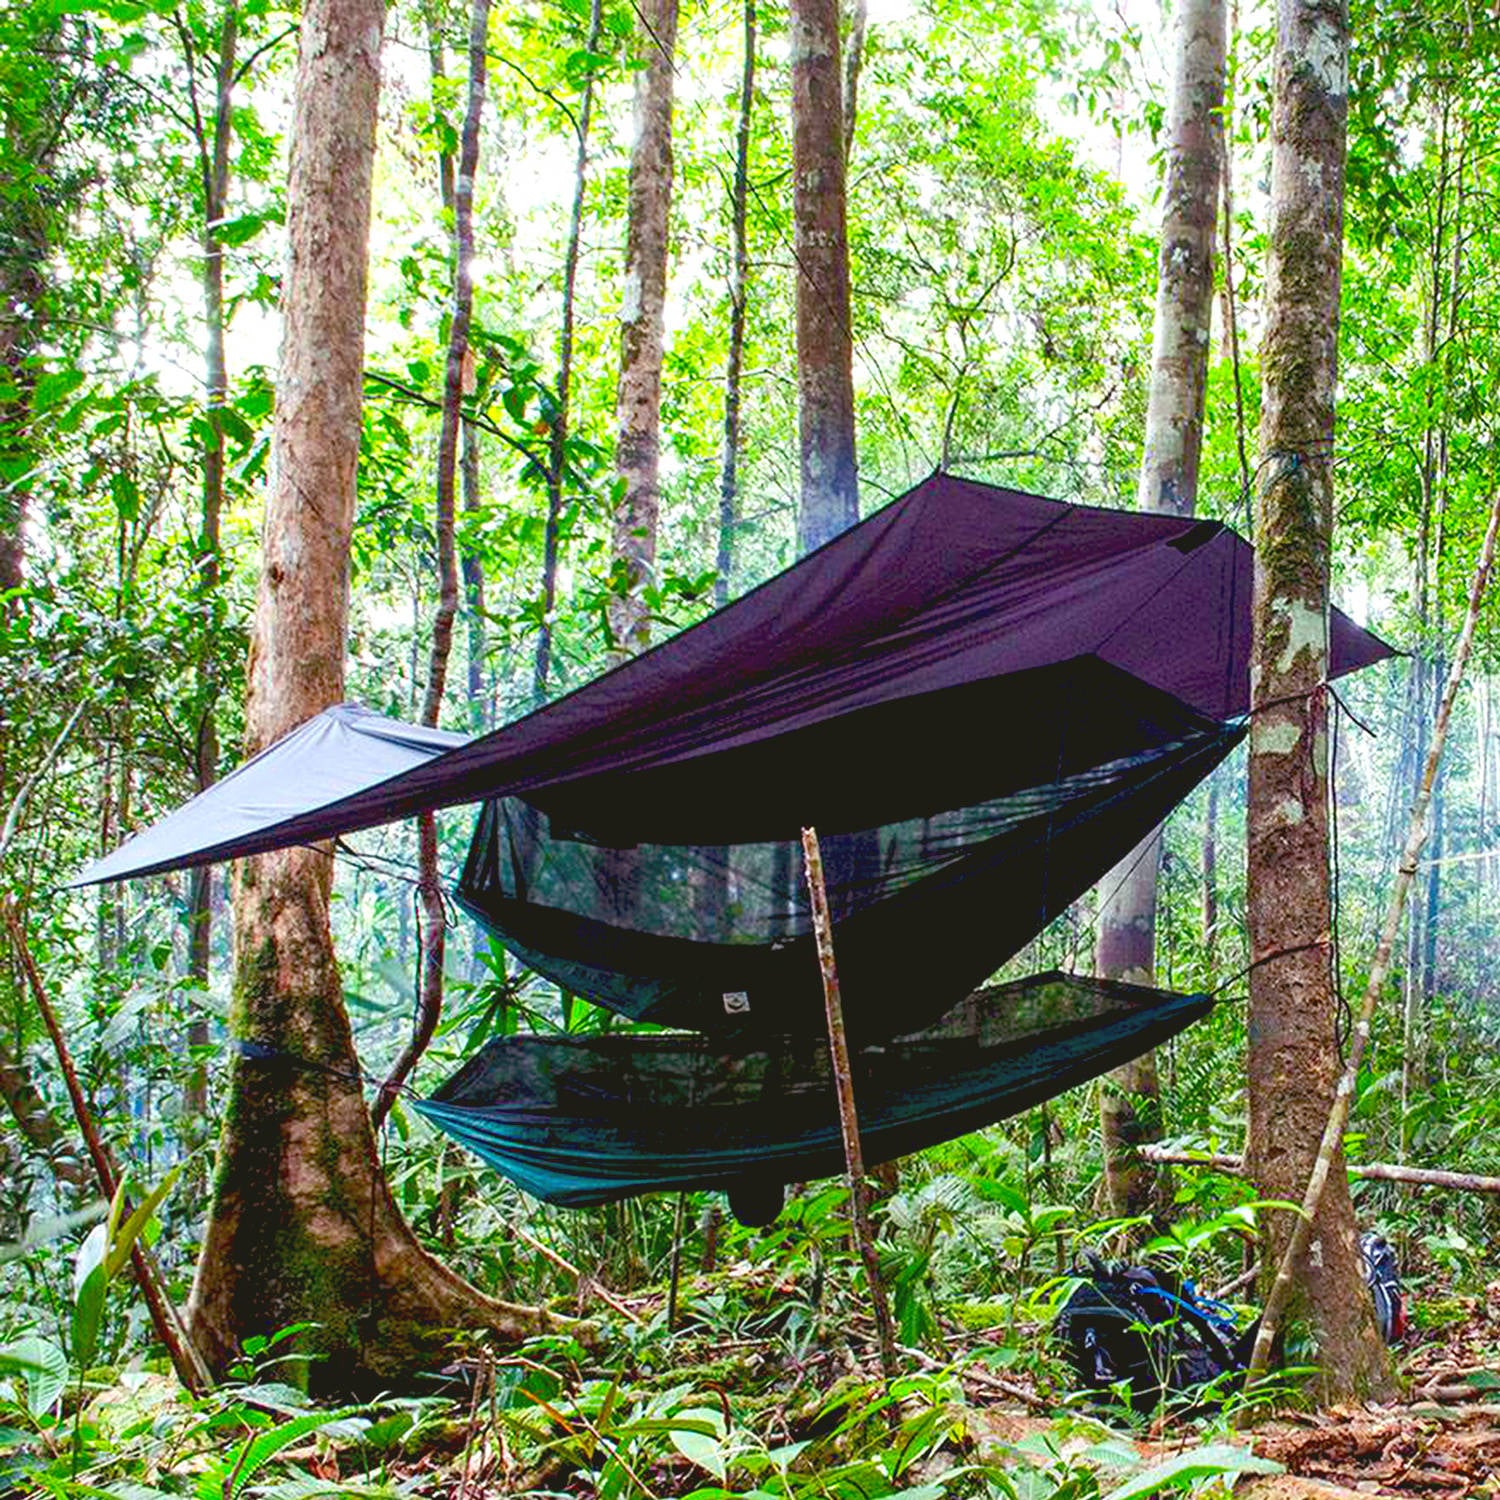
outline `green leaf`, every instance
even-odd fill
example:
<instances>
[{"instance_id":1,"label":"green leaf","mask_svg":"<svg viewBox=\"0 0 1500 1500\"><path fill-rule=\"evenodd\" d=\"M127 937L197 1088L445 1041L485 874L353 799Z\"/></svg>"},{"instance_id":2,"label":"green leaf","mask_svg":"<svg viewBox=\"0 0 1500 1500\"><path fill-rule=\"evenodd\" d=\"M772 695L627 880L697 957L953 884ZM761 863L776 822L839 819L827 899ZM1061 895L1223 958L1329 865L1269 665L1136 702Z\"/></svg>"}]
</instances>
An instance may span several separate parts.
<instances>
[{"instance_id":1,"label":"green leaf","mask_svg":"<svg viewBox=\"0 0 1500 1500\"><path fill-rule=\"evenodd\" d=\"M369 1410L366 1406L351 1406L326 1412L310 1412L250 1438L242 1445L222 1482L222 1487L207 1476L199 1491L208 1500L236 1500L255 1477L278 1453L305 1437L342 1420Z\"/></svg>"},{"instance_id":2,"label":"green leaf","mask_svg":"<svg viewBox=\"0 0 1500 1500\"><path fill-rule=\"evenodd\" d=\"M105 1264L106 1279L113 1279L121 1270L133 1247L160 1205L175 1185L181 1173L183 1164L179 1164L173 1168L119 1227L110 1236L108 1252ZM124 1182L118 1195L123 1204Z\"/></svg>"},{"instance_id":3,"label":"green leaf","mask_svg":"<svg viewBox=\"0 0 1500 1500\"><path fill-rule=\"evenodd\" d=\"M68 1364L63 1351L50 1341L34 1336L28 1336L10 1343L0 1350L0 1375L18 1376L25 1382L27 1410L34 1416L40 1417L52 1409L67 1384Z\"/></svg>"},{"instance_id":4,"label":"green leaf","mask_svg":"<svg viewBox=\"0 0 1500 1500\"><path fill-rule=\"evenodd\" d=\"M1259 1458L1246 1450L1223 1444L1211 1444L1204 1447L1179 1454L1144 1471L1108 1493L1103 1500L1141 1500L1167 1489L1182 1490L1198 1479L1231 1474L1275 1474L1284 1472L1283 1466L1270 1460Z\"/></svg>"},{"instance_id":5,"label":"green leaf","mask_svg":"<svg viewBox=\"0 0 1500 1500\"><path fill-rule=\"evenodd\" d=\"M35 382L32 397L33 411L42 412L60 405L83 383L84 373L76 368L42 375Z\"/></svg>"},{"instance_id":6,"label":"green leaf","mask_svg":"<svg viewBox=\"0 0 1500 1500\"><path fill-rule=\"evenodd\" d=\"M108 1280L105 1268L109 1230L108 1224L98 1224L90 1231L76 1257L74 1272L74 1302L70 1331L73 1358L81 1370L88 1369L97 1347Z\"/></svg>"}]
</instances>

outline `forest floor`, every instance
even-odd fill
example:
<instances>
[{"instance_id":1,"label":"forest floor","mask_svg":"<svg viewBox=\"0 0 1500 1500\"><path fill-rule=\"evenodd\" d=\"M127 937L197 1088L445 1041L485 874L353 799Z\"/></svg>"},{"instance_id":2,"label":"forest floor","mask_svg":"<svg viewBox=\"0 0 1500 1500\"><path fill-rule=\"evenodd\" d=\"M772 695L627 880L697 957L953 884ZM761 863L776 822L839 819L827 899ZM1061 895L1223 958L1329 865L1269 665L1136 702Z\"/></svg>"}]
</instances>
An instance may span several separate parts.
<instances>
[{"instance_id":1,"label":"forest floor","mask_svg":"<svg viewBox=\"0 0 1500 1500\"><path fill-rule=\"evenodd\" d=\"M165 1477L196 1473L199 1494L294 1496L336 1493L460 1500L535 1493L557 1500L804 1500L896 1494L930 1500L976 1492L1105 1500L1119 1487L1140 1495L1146 1471L1245 1472L1245 1449L1284 1472L1243 1478L1235 1494L1253 1500L1349 1500L1357 1495L1500 1500L1500 1280L1481 1297L1452 1296L1429 1283L1415 1300L1416 1325L1397 1354L1404 1398L1391 1404L1319 1412L1283 1410L1250 1432L1229 1431L1222 1415L1109 1425L1070 1386L1043 1324L1019 1325L1004 1306L991 1326L928 1325L927 1349L902 1351L903 1377L888 1390L879 1379L872 1324L846 1299L808 1303L789 1279L745 1264L685 1284L678 1332L667 1334L663 1297L604 1295L586 1281L576 1311L600 1319L601 1345L588 1351L565 1336L494 1357L479 1352L449 1369L442 1394L334 1411L306 1407L274 1374L201 1400L187 1425L168 1419L186 1400L168 1373L112 1381L89 1398L85 1468L69 1476L92 1487L55 1493L125 1493L110 1484L128 1478L134 1494L161 1494ZM58 1473L69 1471L66 1415L46 1445ZM11 1491L0 1461L0 1494Z\"/></svg>"},{"instance_id":2,"label":"forest floor","mask_svg":"<svg viewBox=\"0 0 1500 1500\"><path fill-rule=\"evenodd\" d=\"M1419 1323L1397 1355L1405 1396L1396 1403L1314 1412L1284 1412L1248 1433L1225 1434L1223 1423L1171 1422L1147 1432L1109 1429L1041 1378L996 1362L1000 1335L949 1330L947 1361L907 1349L904 1364L949 1378L944 1440L929 1443L901 1479L921 1492L941 1496L943 1477L964 1464L1008 1466L1023 1459L1060 1476L1066 1468L1102 1462L1097 1493L1106 1494L1123 1479L1132 1448L1141 1470L1213 1443L1233 1442L1283 1466L1285 1474L1243 1478L1235 1493L1253 1500L1332 1500L1360 1496L1500 1498L1500 1281L1482 1298L1443 1297L1423 1306ZM861 1443L847 1414L829 1406L829 1393L878 1390L872 1333L858 1317L842 1322L841 1336L792 1359L778 1340L715 1337L687 1327L671 1340L672 1361L654 1377L657 1390L687 1381L728 1410L750 1399L761 1443L806 1448L797 1464L821 1470L851 1466ZM605 1492L597 1464L570 1462L579 1446L565 1443L541 1464L520 1465L504 1441L482 1431L482 1392L468 1432L450 1430L448 1449L421 1455L402 1477L416 1492L458 1500L502 1490L537 1488L558 1495L592 1496ZM636 1476L645 1492L660 1497L737 1493L733 1489L704 1490L703 1462L690 1461L690 1444L643 1453ZM644 1297L615 1303L647 1320L661 1309ZM897 1403L901 1415L910 1419L921 1399ZM636 1390L637 1371L624 1377Z\"/></svg>"}]
</instances>

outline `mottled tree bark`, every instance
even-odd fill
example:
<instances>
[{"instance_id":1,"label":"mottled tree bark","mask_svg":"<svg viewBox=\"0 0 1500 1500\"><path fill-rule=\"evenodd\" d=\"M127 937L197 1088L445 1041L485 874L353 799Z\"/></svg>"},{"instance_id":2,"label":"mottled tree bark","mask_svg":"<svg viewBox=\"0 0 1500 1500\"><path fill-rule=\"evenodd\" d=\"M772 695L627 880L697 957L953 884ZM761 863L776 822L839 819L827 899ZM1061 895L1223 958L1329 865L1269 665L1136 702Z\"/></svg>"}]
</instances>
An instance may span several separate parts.
<instances>
[{"instance_id":1,"label":"mottled tree bark","mask_svg":"<svg viewBox=\"0 0 1500 1500\"><path fill-rule=\"evenodd\" d=\"M715 604L721 607L729 601L738 519L738 470L740 439L743 355L745 335L749 262L746 227L749 190L749 152L755 84L757 17L756 0L744 0L744 50L731 203L730 319L726 365L719 525L715 588Z\"/></svg>"},{"instance_id":2,"label":"mottled tree bark","mask_svg":"<svg viewBox=\"0 0 1500 1500\"><path fill-rule=\"evenodd\" d=\"M1138 500L1141 509L1189 516L1194 510L1201 448L1213 295L1213 255L1219 194L1226 48L1224 0L1185 0L1177 12L1174 86L1168 128L1151 383ZM1160 1088L1154 1055L1149 1054L1111 1073L1100 1095L1107 1189L1116 1214L1166 1216L1171 1204L1171 1184L1164 1170L1141 1159L1138 1146L1161 1138ZM1102 886L1096 968L1100 976L1150 985L1154 978L1155 914L1162 834L1157 829L1107 876Z\"/></svg>"},{"instance_id":3,"label":"mottled tree bark","mask_svg":"<svg viewBox=\"0 0 1500 1500\"><path fill-rule=\"evenodd\" d=\"M838 0L793 0L789 16L792 84L794 251L797 264L796 307L801 489L797 546L803 555L831 539L859 519L852 376L852 335L847 235Z\"/></svg>"},{"instance_id":4,"label":"mottled tree bark","mask_svg":"<svg viewBox=\"0 0 1500 1500\"><path fill-rule=\"evenodd\" d=\"M217 1159L214 1193L190 1308L194 1337L217 1369L233 1361L243 1337L310 1322L305 1344L324 1357L308 1369L319 1386L349 1388L394 1382L431 1358L445 1330L483 1325L518 1334L536 1321L483 1298L422 1252L392 1201L376 1153L329 927L332 861L326 848L294 848L243 862L234 893L236 953L232 1031L238 1043ZM262 571L247 674L246 749L252 754L343 697L350 543L359 441L368 232L384 8L380 0L313 0L303 12L295 92L288 204L289 259L283 284L283 343L273 441L275 479L264 525Z\"/></svg>"},{"instance_id":5,"label":"mottled tree bark","mask_svg":"<svg viewBox=\"0 0 1500 1500\"><path fill-rule=\"evenodd\" d=\"M1278 0L1274 78L1272 192L1267 281L1253 619L1248 829L1248 922L1251 947L1247 1166L1263 1198L1299 1201L1314 1166L1339 1071L1330 947L1327 694L1329 593L1337 336L1341 270L1349 30L1344 0ZM1325 1397L1385 1391L1389 1370L1363 1283L1354 1216L1339 1152L1296 1273L1292 1310L1311 1322ZM1292 1216L1270 1212L1265 1223L1272 1268L1292 1236Z\"/></svg>"},{"instance_id":6,"label":"mottled tree bark","mask_svg":"<svg viewBox=\"0 0 1500 1500\"><path fill-rule=\"evenodd\" d=\"M0 1041L0 1093L21 1136L46 1163L57 1181L79 1188L89 1182L90 1174L78 1156L72 1138L59 1122L35 1084L30 1068L24 1057L14 1056L4 1043Z\"/></svg>"},{"instance_id":7,"label":"mottled tree bark","mask_svg":"<svg viewBox=\"0 0 1500 1500\"><path fill-rule=\"evenodd\" d=\"M649 643L650 613L642 592L654 577L660 502L659 475L660 415L669 224L673 174L672 143L673 71L678 12L677 0L642 0L637 12L642 65L635 82L635 136L629 170L627 236L621 311L621 365L617 388L617 471L623 490L614 520L614 552L623 571L622 592L607 612L615 649L632 654Z\"/></svg>"}]
</instances>

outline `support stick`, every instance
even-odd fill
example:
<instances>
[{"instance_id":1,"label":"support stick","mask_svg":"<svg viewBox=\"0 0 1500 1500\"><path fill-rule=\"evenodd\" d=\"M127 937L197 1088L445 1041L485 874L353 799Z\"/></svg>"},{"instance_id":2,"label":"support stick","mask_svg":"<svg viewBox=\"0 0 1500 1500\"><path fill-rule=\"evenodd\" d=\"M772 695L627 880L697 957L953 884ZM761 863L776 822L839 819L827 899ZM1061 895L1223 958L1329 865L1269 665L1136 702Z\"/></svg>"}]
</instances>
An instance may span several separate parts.
<instances>
[{"instance_id":1,"label":"support stick","mask_svg":"<svg viewBox=\"0 0 1500 1500\"><path fill-rule=\"evenodd\" d=\"M823 980L832 1073L838 1102L848 1178L850 1184L852 1233L863 1263L874 1312L883 1375L889 1382L898 1375L894 1328L881 1274L868 1212L868 1200L851 1067L834 952L832 929L819 842L815 828L803 828L801 835L814 929Z\"/></svg>"},{"instance_id":2,"label":"support stick","mask_svg":"<svg viewBox=\"0 0 1500 1500\"><path fill-rule=\"evenodd\" d=\"M37 1007L54 1046L73 1111L88 1150L104 1197L113 1200L120 1177L107 1147L96 1128L64 1036L14 909L6 904L5 917L9 935ZM181 1382L193 1395L201 1395L213 1387L212 1375L166 1293L154 1258L138 1241L131 1249L132 1267L159 1339L166 1349Z\"/></svg>"},{"instance_id":3,"label":"support stick","mask_svg":"<svg viewBox=\"0 0 1500 1500\"><path fill-rule=\"evenodd\" d=\"M677 1321L685 1221L686 1193L681 1191L677 1197L674 1219L668 1302L667 1307L667 1332L675 1332Z\"/></svg>"},{"instance_id":4,"label":"support stick","mask_svg":"<svg viewBox=\"0 0 1500 1500\"><path fill-rule=\"evenodd\" d=\"M1433 728L1432 737L1385 916L1385 922L1370 969L1358 1019L1351 1035L1345 1069L1338 1084L1300 1210L1268 1296L1246 1376L1247 1391L1265 1372L1279 1321L1295 1284L1297 1268L1306 1250L1328 1178L1340 1149L1363 1055L1369 1039L1373 1014L1388 973L1409 890L1427 835L1427 814L1453 708L1466 669L1482 603L1494 562L1500 523L1500 491L1492 497L1488 527L1470 590L1467 612Z\"/></svg>"}]
</instances>

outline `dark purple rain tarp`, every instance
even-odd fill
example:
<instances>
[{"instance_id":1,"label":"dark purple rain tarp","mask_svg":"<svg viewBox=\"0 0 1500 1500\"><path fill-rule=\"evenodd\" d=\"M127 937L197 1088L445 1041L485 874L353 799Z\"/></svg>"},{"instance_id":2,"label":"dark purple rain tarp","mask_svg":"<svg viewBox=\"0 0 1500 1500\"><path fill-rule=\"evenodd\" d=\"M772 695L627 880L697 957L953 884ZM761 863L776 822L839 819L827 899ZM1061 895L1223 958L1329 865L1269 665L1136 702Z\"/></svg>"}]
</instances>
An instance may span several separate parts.
<instances>
[{"instance_id":1,"label":"dark purple rain tarp","mask_svg":"<svg viewBox=\"0 0 1500 1500\"><path fill-rule=\"evenodd\" d=\"M351 832L438 807L519 794L548 814L553 828L610 843L727 843L790 837L802 823L837 832L922 816L1136 753L1161 730L1163 696L1181 705L1183 720L1225 721L1247 711L1253 550L1219 523L1077 506L938 474L715 615L518 722L374 781L361 770L332 801L302 795L316 764L338 784L330 743L289 738L236 774L235 782L263 772L307 809L280 818L286 796L273 798L274 828L257 834L255 816L206 794L78 878L81 883L220 859ZM1392 654L1386 645L1336 611L1332 623L1332 675L1339 676ZM1061 701L1072 711L1067 736L1036 732ZM169 824L188 834L167 844L147 845Z\"/></svg>"}]
</instances>

